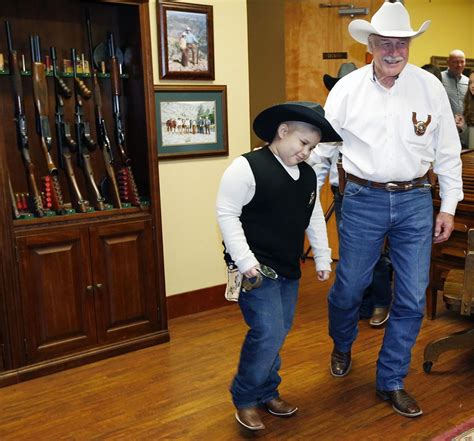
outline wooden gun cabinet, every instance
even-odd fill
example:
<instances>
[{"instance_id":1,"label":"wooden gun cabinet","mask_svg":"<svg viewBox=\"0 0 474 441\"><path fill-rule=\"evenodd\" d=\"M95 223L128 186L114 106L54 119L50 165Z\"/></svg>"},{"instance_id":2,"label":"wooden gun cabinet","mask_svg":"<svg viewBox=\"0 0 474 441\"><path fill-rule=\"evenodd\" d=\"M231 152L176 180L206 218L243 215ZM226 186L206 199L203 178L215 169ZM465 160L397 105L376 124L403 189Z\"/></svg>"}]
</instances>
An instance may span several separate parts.
<instances>
[{"instance_id":1,"label":"wooden gun cabinet","mask_svg":"<svg viewBox=\"0 0 474 441\"><path fill-rule=\"evenodd\" d=\"M0 10L1 30L6 20L10 21L14 47L25 59L26 72L30 63L29 35L38 34L41 40L41 54L44 59L51 46L57 47L60 71L72 48L89 58L85 16L89 12L94 44L106 43L106 34L111 31L123 55L121 104L128 151L135 179L143 204L82 213L13 219L11 183L14 195L28 193L29 183L18 145L15 121L15 106L8 63L0 71L0 242L0 387L110 356L168 341L159 190L148 0L40 0L18 0L2 3ZM38 178L49 174L35 127L35 108L31 75L24 71L22 81L30 154ZM111 82L106 70L99 77L103 112L113 151L117 154L114 129ZM47 78L49 110L48 118L53 136L51 155L57 165L59 161L54 131L55 115L54 79L50 74ZM94 112L94 99L84 100L84 116L90 124L92 138L97 139ZM91 154L92 166L97 179L105 175L105 164L98 147ZM73 100L65 100L64 117L74 127L75 113ZM65 173L59 168L59 178L65 201L71 201ZM0 51L6 60L8 51L6 34L0 31ZM90 197L81 171L77 168L76 175L79 188ZM82 80L91 88L91 77L85 71ZM67 85L72 88L73 78L62 75Z\"/></svg>"}]
</instances>

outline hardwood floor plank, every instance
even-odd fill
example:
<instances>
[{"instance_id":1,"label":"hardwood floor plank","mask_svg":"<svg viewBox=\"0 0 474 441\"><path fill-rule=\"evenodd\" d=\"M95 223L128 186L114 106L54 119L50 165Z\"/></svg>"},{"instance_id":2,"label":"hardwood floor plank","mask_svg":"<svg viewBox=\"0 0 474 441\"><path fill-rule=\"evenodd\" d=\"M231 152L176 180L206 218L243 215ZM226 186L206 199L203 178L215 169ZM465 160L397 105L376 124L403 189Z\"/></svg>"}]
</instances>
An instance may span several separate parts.
<instances>
[{"instance_id":1,"label":"hardwood floor plank","mask_svg":"<svg viewBox=\"0 0 474 441\"><path fill-rule=\"evenodd\" d=\"M449 311L440 311L437 320L425 321L413 353L413 359L406 387L418 400L424 411L423 417L411 420L394 414L389 405L375 397L375 377L377 354L383 338L383 330L370 328L367 321L360 321L358 338L353 349L353 370L348 377L336 379L331 376L329 370L329 357L333 345L327 334L327 307L326 294L332 282L316 283L312 263L308 261L303 270L299 303L294 325L282 352L282 395L299 406L299 414L293 418L283 419L262 413L267 430L256 434L248 433L235 422L228 389L235 369L246 328L236 304L170 321L171 342L0 389L0 440L193 440L229 441L258 438L264 440L427 440L472 417L474 402L472 387L474 380L474 351L453 351L442 355L428 376L422 369L424 347L434 338L473 326L471 320L462 318Z\"/></svg>"}]
</instances>

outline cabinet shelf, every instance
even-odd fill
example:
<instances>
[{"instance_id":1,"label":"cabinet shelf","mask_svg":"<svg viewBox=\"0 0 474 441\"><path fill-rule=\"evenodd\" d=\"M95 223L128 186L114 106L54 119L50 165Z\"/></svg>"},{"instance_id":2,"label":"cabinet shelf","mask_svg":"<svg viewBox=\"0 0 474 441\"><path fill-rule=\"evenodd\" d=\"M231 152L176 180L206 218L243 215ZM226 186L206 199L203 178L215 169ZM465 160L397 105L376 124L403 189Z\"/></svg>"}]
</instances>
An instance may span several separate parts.
<instances>
[{"instance_id":1,"label":"cabinet shelf","mask_svg":"<svg viewBox=\"0 0 474 441\"><path fill-rule=\"evenodd\" d=\"M68 78L72 78L74 74L70 73L58 72L58 77ZM103 79L110 79L110 73L98 73L98 78ZM31 77L31 71L28 70L24 71L20 71L20 75L27 77ZM91 78L91 74L78 73L76 77L83 78ZM0 70L0 76L9 76L10 74L9 70ZM119 78L125 79L129 79L129 74L121 74ZM46 77L52 77L54 73L50 72L46 72Z\"/></svg>"}]
</instances>

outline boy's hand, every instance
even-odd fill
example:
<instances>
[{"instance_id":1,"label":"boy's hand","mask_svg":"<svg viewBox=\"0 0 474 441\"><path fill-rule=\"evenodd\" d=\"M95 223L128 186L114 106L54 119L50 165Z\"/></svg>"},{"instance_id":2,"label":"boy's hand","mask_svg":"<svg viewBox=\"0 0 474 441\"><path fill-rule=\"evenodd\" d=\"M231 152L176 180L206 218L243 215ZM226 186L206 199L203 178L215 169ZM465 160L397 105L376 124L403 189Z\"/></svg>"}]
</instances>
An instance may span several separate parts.
<instances>
[{"instance_id":1,"label":"boy's hand","mask_svg":"<svg viewBox=\"0 0 474 441\"><path fill-rule=\"evenodd\" d=\"M259 266L258 265L253 267L247 271L242 274L248 278L252 278L257 276L258 274L257 268L259 268Z\"/></svg>"},{"instance_id":2,"label":"boy's hand","mask_svg":"<svg viewBox=\"0 0 474 441\"><path fill-rule=\"evenodd\" d=\"M331 271L325 270L321 271L317 271L317 279L320 281L325 281L329 279Z\"/></svg>"}]
</instances>

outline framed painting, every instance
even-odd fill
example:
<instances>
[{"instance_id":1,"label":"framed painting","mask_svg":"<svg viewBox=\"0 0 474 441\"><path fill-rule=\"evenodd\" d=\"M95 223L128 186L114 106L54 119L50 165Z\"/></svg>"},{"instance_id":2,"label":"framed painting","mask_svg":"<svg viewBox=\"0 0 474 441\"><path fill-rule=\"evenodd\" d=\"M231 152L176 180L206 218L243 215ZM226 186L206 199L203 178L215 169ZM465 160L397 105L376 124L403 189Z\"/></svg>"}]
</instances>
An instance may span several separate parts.
<instances>
[{"instance_id":1,"label":"framed painting","mask_svg":"<svg viewBox=\"0 0 474 441\"><path fill-rule=\"evenodd\" d=\"M199 86L179 85L155 86L156 124L158 132L157 141L158 158L163 159L189 158L205 156L228 156L227 109L226 86L222 85Z\"/></svg>"},{"instance_id":2,"label":"framed painting","mask_svg":"<svg viewBox=\"0 0 474 441\"><path fill-rule=\"evenodd\" d=\"M162 2L157 4L157 18L159 38L159 79L206 80L215 80L214 65L213 20L213 6L187 3Z\"/></svg>"}]
</instances>

